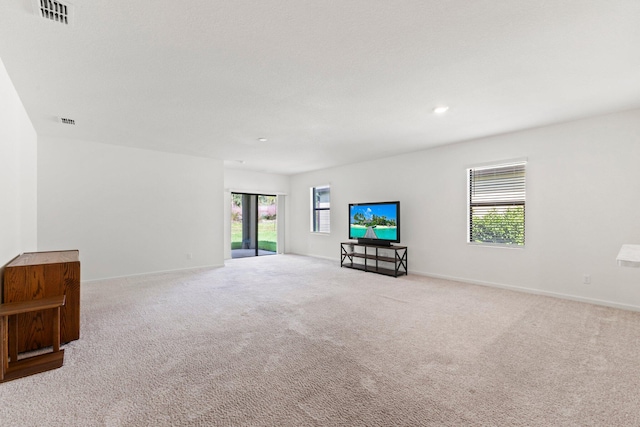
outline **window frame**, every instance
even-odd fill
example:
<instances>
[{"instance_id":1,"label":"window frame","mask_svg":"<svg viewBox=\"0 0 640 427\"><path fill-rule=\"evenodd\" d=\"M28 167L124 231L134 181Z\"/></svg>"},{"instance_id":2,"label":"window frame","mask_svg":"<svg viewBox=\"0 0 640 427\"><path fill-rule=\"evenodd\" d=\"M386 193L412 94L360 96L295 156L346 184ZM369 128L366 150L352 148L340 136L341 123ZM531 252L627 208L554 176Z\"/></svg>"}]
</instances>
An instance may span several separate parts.
<instances>
[{"instance_id":1,"label":"window frame","mask_svg":"<svg viewBox=\"0 0 640 427\"><path fill-rule=\"evenodd\" d=\"M310 232L316 234L321 234L328 235L331 231L331 209L330 205L331 193L331 187L329 183L325 185L318 185L310 188L311 200L311 217ZM328 207L319 207L320 202L317 198L318 190L324 190L326 189L329 196ZM328 214L328 222L326 225L327 230L322 230L323 226L323 222L321 221L321 217L319 213L327 210Z\"/></svg>"},{"instance_id":2,"label":"window frame","mask_svg":"<svg viewBox=\"0 0 640 427\"><path fill-rule=\"evenodd\" d=\"M525 248L526 242L526 214L527 172L528 160L526 159L516 159L507 161L495 162L472 166L466 169L467 185L467 226L466 230L467 238L467 244L481 246L491 246L495 247L521 249ZM474 208L503 208L518 207L522 206L522 244L515 241L508 242L492 241L473 241L473 218ZM481 201L473 201L474 189L477 189L477 179L474 184L474 176L477 178L477 172L484 172L495 173L501 170L507 170L512 167L513 172L522 171L522 177L515 180L502 177L494 179L497 181L502 180L502 183L497 183L497 185L506 186L513 194L512 198L503 194L494 198L489 197L491 190L496 191L496 187L492 187L486 192L480 194Z\"/></svg>"}]
</instances>

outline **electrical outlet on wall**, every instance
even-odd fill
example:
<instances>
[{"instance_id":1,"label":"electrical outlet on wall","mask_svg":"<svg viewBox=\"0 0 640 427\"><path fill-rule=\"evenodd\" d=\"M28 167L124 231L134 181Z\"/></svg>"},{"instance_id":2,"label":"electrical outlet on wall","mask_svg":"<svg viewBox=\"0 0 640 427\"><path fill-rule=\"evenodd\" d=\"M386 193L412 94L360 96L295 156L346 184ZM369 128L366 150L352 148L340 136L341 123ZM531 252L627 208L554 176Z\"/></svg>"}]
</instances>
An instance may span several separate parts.
<instances>
[{"instance_id":1,"label":"electrical outlet on wall","mask_svg":"<svg viewBox=\"0 0 640 427\"><path fill-rule=\"evenodd\" d=\"M193 258L193 254L191 253L187 253L187 255L186 256L188 260L194 259Z\"/></svg>"},{"instance_id":2,"label":"electrical outlet on wall","mask_svg":"<svg viewBox=\"0 0 640 427\"><path fill-rule=\"evenodd\" d=\"M584 274L583 277L583 284L591 284L591 276L588 274Z\"/></svg>"}]
</instances>

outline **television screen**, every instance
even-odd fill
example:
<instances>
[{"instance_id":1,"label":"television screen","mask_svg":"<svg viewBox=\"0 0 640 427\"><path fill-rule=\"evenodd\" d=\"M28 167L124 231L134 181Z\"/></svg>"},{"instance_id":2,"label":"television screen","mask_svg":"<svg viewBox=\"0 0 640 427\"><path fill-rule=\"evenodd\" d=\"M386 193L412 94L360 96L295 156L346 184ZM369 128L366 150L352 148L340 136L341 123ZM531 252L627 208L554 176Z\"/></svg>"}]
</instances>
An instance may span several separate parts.
<instances>
[{"instance_id":1,"label":"television screen","mask_svg":"<svg viewBox=\"0 0 640 427\"><path fill-rule=\"evenodd\" d=\"M400 202L365 203L349 204L349 239L356 239L376 244L376 240L381 243L400 242Z\"/></svg>"}]
</instances>

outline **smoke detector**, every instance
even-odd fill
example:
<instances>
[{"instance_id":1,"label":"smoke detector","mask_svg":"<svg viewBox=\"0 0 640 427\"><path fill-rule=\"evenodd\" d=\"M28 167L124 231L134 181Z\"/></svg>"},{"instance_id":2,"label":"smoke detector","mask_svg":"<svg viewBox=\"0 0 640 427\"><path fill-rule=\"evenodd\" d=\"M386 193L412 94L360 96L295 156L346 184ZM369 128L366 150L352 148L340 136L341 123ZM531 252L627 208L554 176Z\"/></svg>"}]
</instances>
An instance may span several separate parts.
<instances>
[{"instance_id":1,"label":"smoke detector","mask_svg":"<svg viewBox=\"0 0 640 427\"><path fill-rule=\"evenodd\" d=\"M65 25L72 25L73 21L73 13L74 9L72 5L58 0L32 0L33 4L34 10L38 15L47 20Z\"/></svg>"}]
</instances>

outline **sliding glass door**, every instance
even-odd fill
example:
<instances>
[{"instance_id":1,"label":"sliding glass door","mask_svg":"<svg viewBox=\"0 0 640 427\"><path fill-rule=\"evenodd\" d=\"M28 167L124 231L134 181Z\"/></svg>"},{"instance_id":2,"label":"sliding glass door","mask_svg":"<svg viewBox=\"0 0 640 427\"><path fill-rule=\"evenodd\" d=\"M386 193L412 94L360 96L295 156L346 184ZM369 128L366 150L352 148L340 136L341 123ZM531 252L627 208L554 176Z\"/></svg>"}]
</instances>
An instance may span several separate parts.
<instances>
[{"instance_id":1,"label":"sliding glass door","mask_svg":"<svg viewBox=\"0 0 640 427\"><path fill-rule=\"evenodd\" d=\"M257 232L257 236L259 255L271 255L277 253L277 197L270 195L257 195L258 203Z\"/></svg>"},{"instance_id":2,"label":"sliding glass door","mask_svg":"<svg viewBox=\"0 0 640 427\"><path fill-rule=\"evenodd\" d=\"M240 193L232 193L231 229L232 233L231 246L232 258L236 258L277 254L277 196Z\"/></svg>"}]
</instances>

